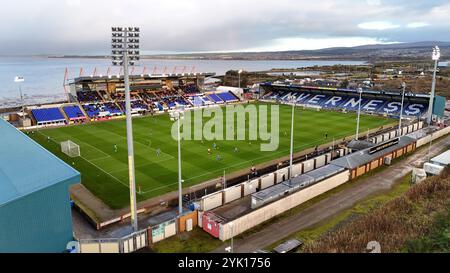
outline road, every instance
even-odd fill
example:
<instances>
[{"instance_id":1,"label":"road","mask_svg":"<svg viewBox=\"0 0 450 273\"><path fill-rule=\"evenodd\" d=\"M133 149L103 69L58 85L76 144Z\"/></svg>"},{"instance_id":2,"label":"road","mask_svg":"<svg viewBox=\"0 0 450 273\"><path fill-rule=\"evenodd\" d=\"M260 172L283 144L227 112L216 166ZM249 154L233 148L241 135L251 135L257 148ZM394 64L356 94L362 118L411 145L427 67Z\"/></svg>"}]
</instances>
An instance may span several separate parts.
<instances>
[{"instance_id":1,"label":"road","mask_svg":"<svg viewBox=\"0 0 450 273\"><path fill-rule=\"evenodd\" d=\"M428 160L428 146L425 147L399 162L388 168L372 176L358 180L354 186L345 189L330 196L330 197L320 201L301 211L301 213L282 219L268 226L261 230L242 239L234 239L234 253L246 253L261 249L278 241L300 230L313 226L338 214L370 196L390 189L393 185L395 181L401 178L411 171L413 167L420 167L424 162ZM432 156L439 154L441 150L450 144L450 135L432 144L430 154ZM212 252L223 253L226 246L223 245Z\"/></svg>"}]
</instances>

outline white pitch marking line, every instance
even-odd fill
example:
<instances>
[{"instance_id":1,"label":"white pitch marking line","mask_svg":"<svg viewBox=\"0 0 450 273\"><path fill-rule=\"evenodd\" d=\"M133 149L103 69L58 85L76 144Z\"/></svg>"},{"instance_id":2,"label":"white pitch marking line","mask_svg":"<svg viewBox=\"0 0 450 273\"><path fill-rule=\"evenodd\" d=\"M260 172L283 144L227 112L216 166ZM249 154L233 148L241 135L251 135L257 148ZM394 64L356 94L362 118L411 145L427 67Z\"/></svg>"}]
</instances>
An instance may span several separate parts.
<instances>
[{"instance_id":1,"label":"white pitch marking line","mask_svg":"<svg viewBox=\"0 0 450 273\"><path fill-rule=\"evenodd\" d=\"M92 162L86 158L80 155L80 157L87 161L88 162L92 165L99 169L99 170L103 172L112 178L117 181L122 185L128 188L129 188L129 186L111 174L107 172L97 165ZM58 142L57 142L51 138L49 139L56 144L58 144ZM39 131L37 131L41 134L48 137L47 135Z\"/></svg>"}]
</instances>

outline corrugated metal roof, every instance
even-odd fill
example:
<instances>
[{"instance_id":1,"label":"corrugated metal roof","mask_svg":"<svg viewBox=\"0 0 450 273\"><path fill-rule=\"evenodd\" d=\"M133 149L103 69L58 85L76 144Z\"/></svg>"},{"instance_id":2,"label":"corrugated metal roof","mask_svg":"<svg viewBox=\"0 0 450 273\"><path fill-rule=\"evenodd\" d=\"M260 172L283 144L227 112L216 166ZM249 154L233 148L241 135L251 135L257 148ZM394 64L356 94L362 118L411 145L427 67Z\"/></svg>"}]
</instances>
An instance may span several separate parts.
<instances>
[{"instance_id":1,"label":"corrugated metal roof","mask_svg":"<svg viewBox=\"0 0 450 273\"><path fill-rule=\"evenodd\" d=\"M266 202L271 199L276 198L288 192L292 192L296 191L300 188L306 187L312 184L323 180L327 178L345 170L345 168L333 165L326 165L319 168L297 176L291 179L267 188L261 191L253 193L252 197Z\"/></svg>"},{"instance_id":2,"label":"corrugated metal roof","mask_svg":"<svg viewBox=\"0 0 450 273\"><path fill-rule=\"evenodd\" d=\"M297 248L303 244L304 243L296 239L291 239L281 244L272 250L277 253L285 253L293 250Z\"/></svg>"},{"instance_id":3,"label":"corrugated metal roof","mask_svg":"<svg viewBox=\"0 0 450 273\"><path fill-rule=\"evenodd\" d=\"M12 201L47 187L61 182L65 182L73 184L80 182L80 173L75 170L49 152L4 120L0 119L0 206L4 205Z\"/></svg>"},{"instance_id":4,"label":"corrugated metal roof","mask_svg":"<svg viewBox=\"0 0 450 273\"><path fill-rule=\"evenodd\" d=\"M360 140L353 140L346 146L349 148L355 150L361 150L369 148L375 145L374 143L366 141Z\"/></svg>"},{"instance_id":5,"label":"corrugated metal roof","mask_svg":"<svg viewBox=\"0 0 450 273\"><path fill-rule=\"evenodd\" d=\"M447 150L447 151L435 157L430 160L432 163L436 163L442 165L446 165L450 164L450 150Z\"/></svg>"},{"instance_id":6,"label":"corrugated metal roof","mask_svg":"<svg viewBox=\"0 0 450 273\"><path fill-rule=\"evenodd\" d=\"M366 164L373 161L373 160L391 152L406 146L416 141L416 140L410 137L406 136L399 137L399 143L379 151L372 154L368 153L370 148L352 153L348 155L337 159L330 162L330 164L342 167L349 169L354 169L358 167ZM378 145L382 145L387 142L383 142Z\"/></svg>"},{"instance_id":7,"label":"corrugated metal roof","mask_svg":"<svg viewBox=\"0 0 450 273\"><path fill-rule=\"evenodd\" d=\"M284 184L284 183L280 183L273 186L267 188L261 191L253 193L252 196L261 200L267 200L284 193L290 190L290 187Z\"/></svg>"}]
</instances>

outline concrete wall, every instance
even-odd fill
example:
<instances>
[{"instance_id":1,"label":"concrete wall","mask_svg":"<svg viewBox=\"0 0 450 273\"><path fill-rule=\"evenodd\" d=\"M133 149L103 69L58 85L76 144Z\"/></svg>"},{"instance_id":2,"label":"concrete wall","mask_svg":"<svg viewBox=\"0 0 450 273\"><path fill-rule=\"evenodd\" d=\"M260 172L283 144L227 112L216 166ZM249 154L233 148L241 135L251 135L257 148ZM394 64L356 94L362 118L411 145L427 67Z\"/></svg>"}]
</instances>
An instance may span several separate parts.
<instances>
[{"instance_id":1,"label":"concrete wall","mask_svg":"<svg viewBox=\"0 0 450 273\"><path fill-rule=\"evenodd\" d=\"M242 183L239 184L234 186L233 186L224 190L225 202L226 203L228 203L238 199L242 197Z\"/></svg>"},{"instance_id":2,"label":"concrete wall","mask_svg":"<svg viewBox=\"0 0 450 273\"><path fill-rule=\"evenodd\" d=\"M265 175L261 177L261 189L264 189L273 185L274 185L274 173L270 173L270 174Z\"/></svg>"},{"instance_id":3,"label":"concrete wall","mask_svg":"<svg viewBox=\"0 0 450 273\"><path fill-rule=\"evenodd\" d=\"M381 135L378 135L371 138L370 141L377 144L391 139L397 137L397 133L398 129L394 129L390 131ZM406 126L402 128L402 135L405 135L414 131L416 131L421 128L423 128L420 126L423 126L423 122L416 122L416 123Z\"/></svg>"},{"instance_id":4,"label":"concrete wall","mask_svg":"<svg viewBox=\"0 0 450 273\"><path fill-rule=\"evenodd\" d=\"M247 182L244 183L244 196L246 196L255 192L258 187L259 183L259 178L257 179L251 180Z\"/></svg>"},{"instance_id":5,"label":"concrete wall","mask_svg":"<svg viewBox=\"0 0 450 273\"><path fill-rule=\"evenodd\" d=\"M260 183L262 189L272 186L276 183L279 183L288 179L288 171L289 167L285 167L272 173L263 176L250 181L251 182L244 182L226 189L202 197L200 204L200 210L204 211L208 211L248 195L256 191ZM293 165L293 174L296 175L305 173L325 165L330 161L331 153L325 154ZM345 154L344 149L340 149L341 155ZM242 195L242 187L244 187L244 191ZM283 181L283 174L285 179ZM251 184L252 188L249 188Z\"/></svg>"},{"instance_id":6,"label":"concrete wall","mask_svg":"<svg viewBox=\"0 0 450 273\"><path fill-rule=\"evenodd\" d=\"M450 133L450 127L445 127L445 128L435 132L433 134L429 135L417 140L417 147L419 147L429 143L429 142L439 138L449 133Z\"/></svg>"},{"instance_id":7,"label":"concrete wall","mask_svg":"<svg viewBox=\"0 0 450 273\"><path fill-rule=\"evenodd\" d=\"M276 183L279 183L284 181L290 178L288 176L288 171L289 167L287 167L280 169L275 172L276 174Z\"/></svg>"},{"instance_id":8,"label":"concrete wall","mask_svg":"<svg viewBox=\"0 0 450 273\"><path fill-rule=\"evenodd\" d=\"M166 238L176 235L177 231L176 233L176 223L174 222L172 223L171 223L165 226L164 238Z\"/></svg>"},{"instance_id":9,"label":"concrete wall","mask_svg":"<svg viewBox=\"0 0 450 273\"><path fill-rule=\"evenodd\" d=\"M233 236L240 234L270 219L311 199L346 182L349 180L350 171L345 171L336 175L316 184L292 194L284 198L262 207L232 221L233 223ZM220 225L220 231L219 238L223 241L230 239L232 234L230 224L230 222Z\"/></svg>"},{"instance_id":10,"label":"concrete wall","mask_svg":"<svg viewBox=\"0 0 450 273\"><path fill-rule=\"evenodd\" d=\"M80 253L120 253L120 244L118 240L112 241L105 241L97 240L99 241L85 242L80 242L80 250L79 248Z\"/></svg>"},{"instance_id":11,"label":"concrete wall","mask_svg":"<svg viewBox=\"0 0 450 273\"><path fill-rule=\"evenodd\" d=\"M303 164L303 173L305 173L309 171L314 170L314 159L310 159L310 160L305 161L301 164Z\"/></svg>"},{"instance_id":12,"label":"concrete wall","mask_svg":"<svg viewBox=\"0 0 450 273\"><path fill-rule=\"evenodd\" d=\"M395 138L397 134L397 131L395 130L391 131L390 130L389 139Z\"/></svg>"},{"instance_id":13,"label":"concrete wall","mask_svg":"<svg viewBox=\"0 0 450 273\"><path fill-rule=\"evenodd\" d=\"M91 243L84 243L80 244L80 252L83 253L101 253L100 248L100 244L97 242L93 242Z\"/></svg>"},{"instance_id":14,"label":"concrete wall","mask_svg":"<svg viewBox=\"0 0 450 273\"><path fill-rule=\"evenodd\" d=\"M202 217L204 213L203 211L198 211L197 223L200 228L202 228Z\"/></svg>"},{"instance_id":15,"label":"concrete wall","mask_svg":"<svg viewBox=\"0 0 450 273\"><path fill-rule=\"evenodd\" d=\"M326 163L326 156L324 155L320 155L322 156L319 156L315 158L316 162L316 164L315 168L318 168L324 166Z\"/></svg>"},{"instance_id":16,"label":"concrete wall","mask_svg":"<svg viewBox=\"0 0 450 273\"><path fill-rule=\"evenodd\" d=\"M293 167L293 176L299 175L302 174L302 163L298 163L300 164L294 164Z\"/></svg>"},{"instance_id":17,"label":"concrete wall","mask_svg":"<svg viewBox=\"0 0 450 273\"><path fill-rule=\"evenodd\" d=\"M408 132L408 127L403 127L402 130L401 134L404 135L406 135Z\"/></svg>"},{"instance_id":18,"label":"concrete wall","mask_svg":"<svg viewBox=\"0 0 450 273\"><path fill-rule=\"evenodd\" d=\"M202 211L207 211L223 205L222 195L222 191L220 191L205 196L201 198L200 206Z\"/></svg>"}]
</instances>

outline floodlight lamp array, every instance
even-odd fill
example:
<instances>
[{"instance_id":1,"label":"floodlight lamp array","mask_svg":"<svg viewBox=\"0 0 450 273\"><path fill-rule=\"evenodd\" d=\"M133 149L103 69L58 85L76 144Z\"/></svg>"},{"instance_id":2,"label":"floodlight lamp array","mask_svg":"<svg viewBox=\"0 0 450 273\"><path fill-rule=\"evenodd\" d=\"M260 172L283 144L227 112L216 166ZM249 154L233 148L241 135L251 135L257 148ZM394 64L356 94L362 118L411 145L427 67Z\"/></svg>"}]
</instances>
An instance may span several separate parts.
<instances>
[{"instance_id":1,"label":"floodlight lamp array","mask_svg":"<svg viewBox=\"0 0 450 273\"><path fill-rule=\"evenodd\" d=\"M122 66L124 64L124 60L125 54L127 55L128 63L131 66L135 65L140 59L140 38L140 31L139 27L112 27L111 50L112 61L113 65L118 65Z\"/></svg>"}]
</instances>

